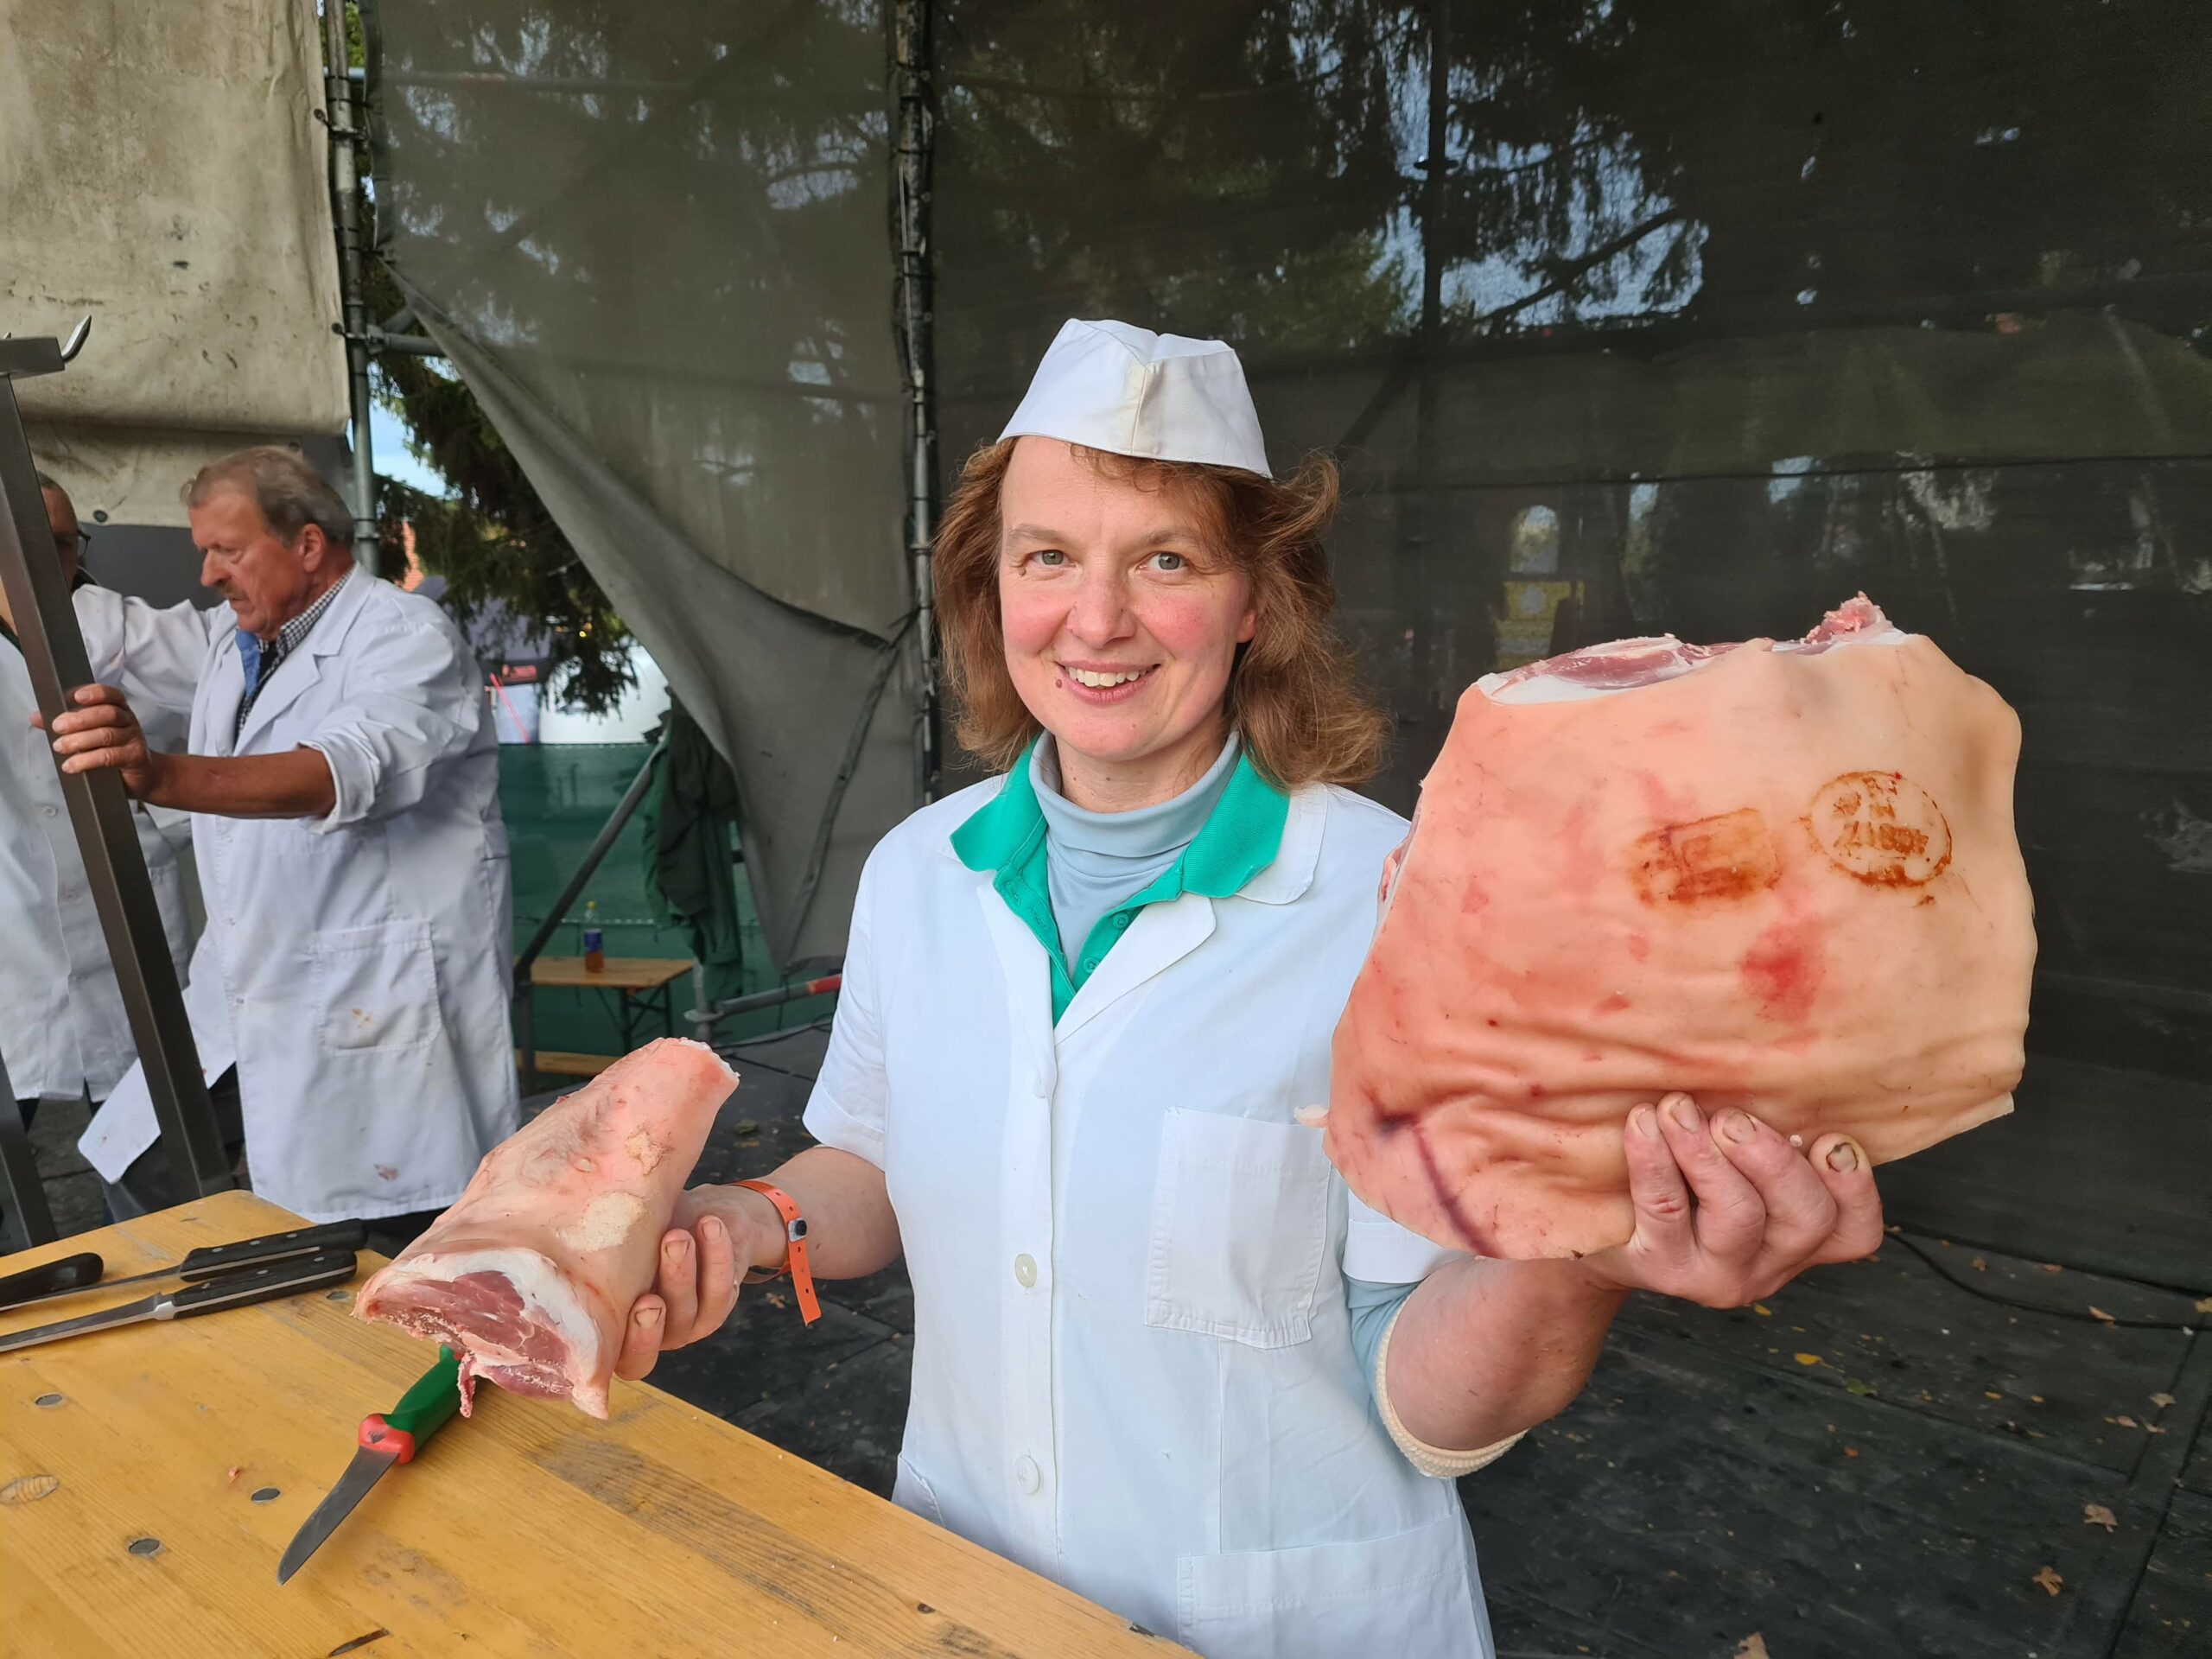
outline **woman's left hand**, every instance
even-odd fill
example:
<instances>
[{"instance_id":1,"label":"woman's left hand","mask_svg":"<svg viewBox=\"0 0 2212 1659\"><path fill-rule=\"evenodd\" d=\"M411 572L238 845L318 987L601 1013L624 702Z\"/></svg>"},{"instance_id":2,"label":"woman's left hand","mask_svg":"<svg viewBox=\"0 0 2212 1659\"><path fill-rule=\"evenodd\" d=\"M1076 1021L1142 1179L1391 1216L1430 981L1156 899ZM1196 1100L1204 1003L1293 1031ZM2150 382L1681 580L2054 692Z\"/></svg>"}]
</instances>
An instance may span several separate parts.
<instances>
[{"instance_id":1,"label":"woman's left hand","mask_svg":"<svg viewBox=\"0 0 2212 1659\"><path fill-rule=\"evenodd\" d=\"M1599 1284L1611 1289L1644 1289L1715 1307L1738 1307L1769 1295L1810 1266L1858 1259L1873 1253L1884 1237L1881 1203L1864 1149L1842 1134L1824 1135L1802 1152L1770 1126L1737 1109L1725 1109L1709 1121L1688 1096L1677 1094L1630 1113L1624 1135L1637 1227L1629 1243L1585 1258L1581 1265Z\"/></svg>"}]
</instances>

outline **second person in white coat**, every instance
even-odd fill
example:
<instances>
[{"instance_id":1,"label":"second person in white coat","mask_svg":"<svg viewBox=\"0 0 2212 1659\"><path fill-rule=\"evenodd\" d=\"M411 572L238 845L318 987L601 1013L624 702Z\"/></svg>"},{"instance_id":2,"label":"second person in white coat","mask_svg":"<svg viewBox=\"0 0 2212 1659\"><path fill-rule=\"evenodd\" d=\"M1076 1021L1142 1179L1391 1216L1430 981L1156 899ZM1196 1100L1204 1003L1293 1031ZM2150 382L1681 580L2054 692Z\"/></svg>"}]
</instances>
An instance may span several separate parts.
<instances>
[{"instance_id":1,"label":"second person in white coat","mask_svg":"<svg viewBox=\"0 0 2212 1659\"><path fill-rule=\"evenodd\" d=\"M192 1028L211 1083L235 1067L250 1179L256 1192L310 1219L368 1218L382 1249L411 1234L457 1197L485 1152L518 1127L509 1014L512 944L507 843L497 800L497 741L473 654L444 611L354 567L350 512L327 482L292 451L264 447L213 462L187 488L187 505L207 583L227 601L206 613L83 590L76 604L98 683L54 723L54 747L66 770L112 767L139 801L189 810L208 919L185 988ZM111 1098L79 1144L105 1180L167 1203L166 1183L135 1166L155 1154L156 1127L143 1075L133 1073ZM149 748L131 709L133 700L191 710L189 753Z\"/></svg>"}]
</instances>

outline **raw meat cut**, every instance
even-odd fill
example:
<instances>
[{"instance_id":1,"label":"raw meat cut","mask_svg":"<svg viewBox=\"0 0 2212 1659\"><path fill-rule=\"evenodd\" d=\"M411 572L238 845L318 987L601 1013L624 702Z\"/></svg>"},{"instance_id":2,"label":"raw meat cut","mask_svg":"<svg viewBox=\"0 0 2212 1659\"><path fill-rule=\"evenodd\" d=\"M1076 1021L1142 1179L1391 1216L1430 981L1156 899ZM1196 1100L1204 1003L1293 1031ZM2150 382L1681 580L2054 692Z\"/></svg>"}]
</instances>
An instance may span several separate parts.
<instances>
[{"instance_id":1,"label":"raw meat cut","mask_svg":"<svg viewBox=\"0 0 2212 1659\"><path fill-rule=\"evenodd\" d=\"M1357 1194L1400 1223L1447 1245L1516 1259L1583 1254L1624 1242L1633 1230L1620 1135L1631 1107L1681 1089L1709 1111L1740 1105L1807 1145L1830 1130L1850 1134L1877 1162L1903 1156L2008 1111L2020 1071L2034 945L2031 905L2011 810L2019 725L2007 705L1923 638L1900 632L1861 594L1801 641L1700 647L1669 638L1618 642L1485 679L1465 693L1406 842L1384 873L1381 925L1335 1034L1326 1150Z\"/></svg>"},{"instance_id":2,"label":"raw meat cut","mask_svg":"<svg viewBox=\"0 0 2212 1659\"><path fill-rule=\"evenodd\" d=\"M486 1155L463 1194L419 1239L368 1282L357 1299L356 1317L395 1324L417 1336L451 1344L460 1356L462 1414L471 1410L474 1377L483 1376L513 1393L571 1401L592 1416L607 1418L608 1388L631 1306L655 1281L658 1248L718 1111L739 1079L710 1048L685 1039L650 1042L552 1106Z\"/></svg>"}]
</instances>

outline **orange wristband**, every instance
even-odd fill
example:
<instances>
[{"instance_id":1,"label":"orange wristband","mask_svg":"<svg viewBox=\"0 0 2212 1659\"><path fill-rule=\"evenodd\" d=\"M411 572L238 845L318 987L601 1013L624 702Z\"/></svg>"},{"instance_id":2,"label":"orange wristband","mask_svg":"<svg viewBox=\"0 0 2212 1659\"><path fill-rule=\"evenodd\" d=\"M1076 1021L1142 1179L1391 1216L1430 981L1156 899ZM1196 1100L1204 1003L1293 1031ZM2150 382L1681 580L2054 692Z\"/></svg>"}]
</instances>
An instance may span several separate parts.
<instances>
[{"instance_id":1,"label":"orange wristband","mask_svg":"<svg viewBox=\"0 0 2212 1659\"><path fill-rule=\"evenodd\" d=\"M767 1282L789 1273L804 1324L810 1325L822 1317L806 1250L807 1224L795 1202L779 1188L761 1180L741 1180L732 1185L757 1192L770 1200L785 1223L787 1248L785 1267L775 1270L749 1269L741 1281L747 1286Z\"/></svg>"}]
</instances>

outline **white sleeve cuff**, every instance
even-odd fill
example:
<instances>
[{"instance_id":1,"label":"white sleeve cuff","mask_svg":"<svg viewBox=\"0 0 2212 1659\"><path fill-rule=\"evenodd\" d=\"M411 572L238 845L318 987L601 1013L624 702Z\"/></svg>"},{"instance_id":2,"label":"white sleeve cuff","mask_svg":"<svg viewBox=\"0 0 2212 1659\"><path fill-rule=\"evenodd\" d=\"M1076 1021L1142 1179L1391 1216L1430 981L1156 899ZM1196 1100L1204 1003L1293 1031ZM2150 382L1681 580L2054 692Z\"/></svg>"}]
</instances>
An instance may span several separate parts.
<instances>
[{"instance_id":1,"label":"white sleeve cuff","mask_svg":"<svg viewBox=\"0 0 2212 1659\"><path fill-rule=\"evenodd\" d=\"M803 1115L803 1126L817 1143L850 1153L880 1169L885 1166L884 1137L880 1122L871 1122L845 1110L828 1092L817 1084Z\"/></svg>"},{"instance_id":2,"label":"white sleeve cuff","mask_svg":"<svg viewBox=\"0 0 2212 1659\"><path fill-rule=\"evenodd\" d=\"M1389 1399L1387 1385L1387 1359L1394 1329L1404 1310L1402 1304L1392 1315L1377 1351L1373 1381L1374 1393L1384 1425L1402 1452L1420 1473L1433 1478L1452 1478L1479 1471L1501 1458L1523 1437L1519 1432L1492 1445L1472 1451L1452 1451L1433 1446L1413 1435L1401 1421Z\"/></svg>"}]
</instances>

